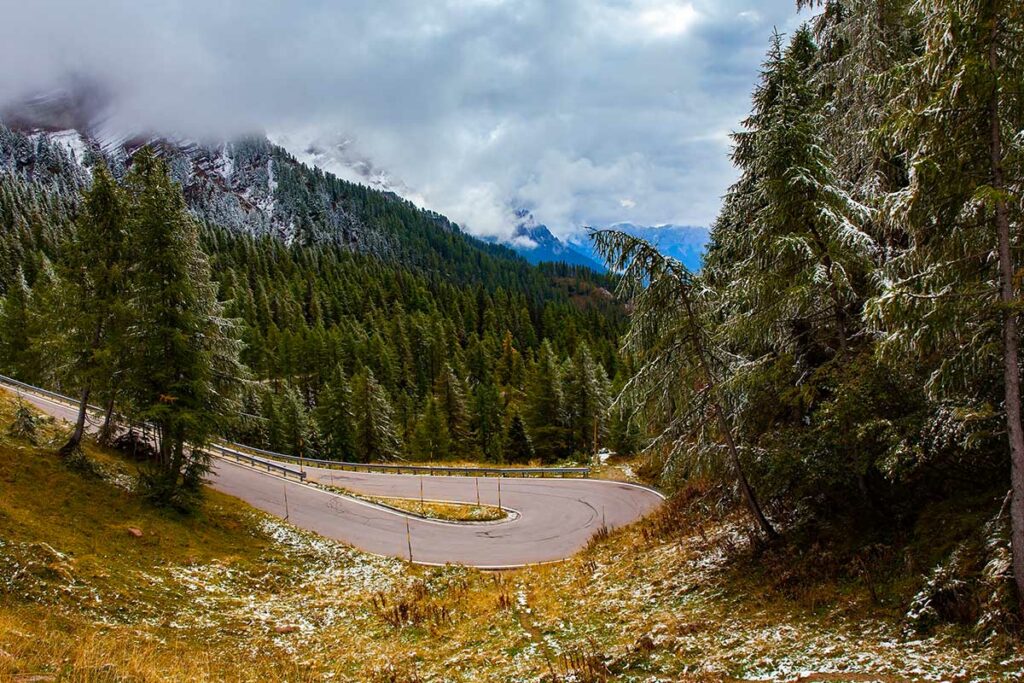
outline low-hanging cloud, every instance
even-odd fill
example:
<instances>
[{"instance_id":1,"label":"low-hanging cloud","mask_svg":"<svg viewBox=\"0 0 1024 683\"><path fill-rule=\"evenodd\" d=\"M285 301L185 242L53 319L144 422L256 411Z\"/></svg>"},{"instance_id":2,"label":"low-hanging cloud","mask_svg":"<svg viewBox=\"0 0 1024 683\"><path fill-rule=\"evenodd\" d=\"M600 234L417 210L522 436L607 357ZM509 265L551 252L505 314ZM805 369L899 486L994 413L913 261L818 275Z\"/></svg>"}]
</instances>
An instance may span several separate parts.
<instances>
[{"instance_id":1,"label":"low-hanging cloud","mask_svg":"<svg viewBox=\"0 0 1024 683\"><path fill-rule=\"evenodd\" d=\"M785 30L797 21L793 0L389 0L366 2L330 0L182 0L178 2L47 0L2 0L0 29L0 105L61 84L70 76L93 78L115 94L118 125L203 137L266 130L300 156L314 143L331 148L344 141L345 159L363 158L384 171L414 199L451 216L472 232L508 237L516 208L526 208L562 237L584 226L620 222L709 224L734 173L727 156L728 136L749 107L749 95L773 25ZM322 161L343 171L344 160L327 154Z\"/></svg>"}]
</instances>

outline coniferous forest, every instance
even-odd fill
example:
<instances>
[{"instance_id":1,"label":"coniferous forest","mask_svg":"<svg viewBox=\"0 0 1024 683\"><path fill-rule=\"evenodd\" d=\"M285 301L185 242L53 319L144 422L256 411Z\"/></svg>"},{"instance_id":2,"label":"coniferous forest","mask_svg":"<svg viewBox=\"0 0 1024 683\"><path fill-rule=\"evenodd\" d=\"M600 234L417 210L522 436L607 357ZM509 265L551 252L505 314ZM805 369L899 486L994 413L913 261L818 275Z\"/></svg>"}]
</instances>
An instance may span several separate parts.
<instances>
[{"instance_id":1,"label":"coniferous forest","mask_svg":"<svg viewBox=\"0 0 1024 683\"><path fill-rule=\"evenodd\" d=\"M974 496L991 514L991 543L973 557L999 577L1011 576L1004 550L1012 549L1012 576L982 600L1017 604L1024 591L1024 445L1020 391L1021 232L1024 227L1024 3L1001 0L799 0L818 12L796 31L771 37L747 117L731 139L738 179L724 199L701 272L690 272L643 241L615 231L592 234L615 274L606 276L562 265L530 266L507 250L469 238L440 217L396 198L306 169L278 174L276 193L301 215L293 239L239 231L193 209L160 154L143 147L122 170L96 159L87 175L57 148L37 150L33 170L0 173L0 373L63 390L132 420L154 423L164 436L150 488L167 500L203 472L181 447L219 435L286 453L358 461L474 461L504 463L584 461L604 446L625 455L642 450L655 480L672 491L706 480L749 513L751 530L765 543L810 520L889 538L931 503ZM315 202L325 196L374 230L360 245L349 234L323 239L333 215Z\"/></svg>"},{"instance_id":2,"label":"coniferous forest","mask_svg":"<svg viewBox=\"0 0 1024 683\"><path fill-rule=\"evenodd\" d=\"M612 298L610 277L559 264L531 267L509 250L468 238L435 216L398 200L300 167L294 176L277 178L280 195L296 194L306 216L305 194L322 184L397 247L369 254L339 241L317 241L301 232L289 245L277 237L235 231L194 217L158 152L138 151L119 181L98 160L89 179L62 148L48 148L43 140L32 173L6 173L0 176L0 213L3 217L3 372L28 382L61 388L77 395L88 387L89 401L137 418L146 413L131 389L132 377L147 378L152 355L132 370L133 351L163 353L162 347L147 348L131 332L156 302L141 299L142 280L161 260L180 261L194 251L197 267L182 263L167 277L216 287L204 300L230 343L214 345L220 351L231 347L232 391L213 394L231 400L232 410L217 410L221 435L288 454L352 461L443 460L521 463L588 459L599 447L617 439L621 447L636 448L625 422L610 419L611 378L621 371L616 339L625 322L624 308ZM181 245L163 253L151 250L143 235L146 195L158 192L179 226ZM156 168L144 181L135 174L141 157Z\"/></svg>"}]
</instances>

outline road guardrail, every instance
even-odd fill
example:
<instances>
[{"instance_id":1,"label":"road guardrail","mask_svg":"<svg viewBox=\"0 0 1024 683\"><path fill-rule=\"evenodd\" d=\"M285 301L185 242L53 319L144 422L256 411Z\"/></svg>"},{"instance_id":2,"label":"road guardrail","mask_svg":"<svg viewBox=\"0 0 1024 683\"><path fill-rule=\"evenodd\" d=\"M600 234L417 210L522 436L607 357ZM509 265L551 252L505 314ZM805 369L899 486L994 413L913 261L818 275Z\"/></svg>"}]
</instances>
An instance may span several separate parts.
<instances>
[{"instance_id":1,"label":"road guardrail","mask_svg":"<svg viewBox=\"0 0 1024 683\"><path fill-rule=\"evenodd\" d=\"M269 473L272 470L279 472L285 478L292 475L304 482L307 476L305 472L287 466L279 463L249 455L242 452L215 444L209 444L206 449L220 453L223 457L233 459L237 462L245 462L254 467L265 467Z\"/></svg>"},{"instance_id":2,"label":"road guardrail","mask_svg":"<svg viewBox=\"0 0 1024 683\"><path fill-rule=\"evenodd\" d=\"M229 441L230 448L216 444L210 444L207 448L218 451L223 455L258 466L279 471L285 476L291 474L305 481L306 474L300 469L305 465L343 470L401 474L417 474L435 476L485 476L516 477L577 476L587 478L590 474L590 467L532 467L524 468L420 465L396 463L364 463L293 456ZM77 400L71 397L28 384L0 374L0 382L71 404L78 404ZM300 465L299 470L290 469L272 460L282 461ZM245 451L263 456L262 458L251 455ZM94 411L99 408L90 406Z\"/></svg>"},{"instance_id":3,"label":"road guardrail","mask_svg":"<svg viewBox=\"0 0 1024 683\"><path fill-rule=\"evenodd\" d=\"M235 448L244 449L268 458L281 460L295 464L354 471L401 474L422 474L442 476L500 476L504 477L553 476L572 476L589 477L590 467L529 467L525 468L421 465L401 463L364 463L293 456L233 442L228 442Z\"/></svg>"}]
</instances>

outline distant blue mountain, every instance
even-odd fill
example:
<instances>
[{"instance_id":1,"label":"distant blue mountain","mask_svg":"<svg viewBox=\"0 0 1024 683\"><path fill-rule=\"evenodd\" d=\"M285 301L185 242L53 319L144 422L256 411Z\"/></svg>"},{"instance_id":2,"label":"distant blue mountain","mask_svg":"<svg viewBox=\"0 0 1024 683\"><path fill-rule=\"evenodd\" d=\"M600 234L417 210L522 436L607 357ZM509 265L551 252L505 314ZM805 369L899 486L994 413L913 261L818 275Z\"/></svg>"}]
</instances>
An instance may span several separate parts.
<instances>
[{"instance_id":1,"label":"distant blue mountain","mask_svg":"<svg viewBox=\"0 0 1024 683\"><path fill-rule=\"evenodd\" d=\"M602 273L607 270L600 259L595 257L593 250L588 247L586 252L570 246L555 237L545 225L537 223L529 212L521 210L516 213L521 222L516 226L516 230L510 243L513 248L528 261L533 264L544 262L561 262L571 265L583 266Z\"/></svg>"},{"instance_id":2,"label":"distant blue mountain","mask_svg":"<svg viewBox=\"0 0 1024 683\"><path fill-rule=\"evenodd\" d=\"M628 223L620 223L606 227L622 231L650 242L662 253L678 260L693 272L701 269L705 252L710 239L710 228L695 226L666 225L658 226L639 226ZM578 242L570 242L568 247L593 260L601 262L600 256L596 253L590 240L584 234Z\"/></svg>"},{"instance_id":3,"label":"distant blue mountain","mask_svg":"<svg viewBox=\"0 0 1024 683\"><path fill-rule=\"evenodd\" d=\"M509 244L530 263L559 262L587 267L598 272L606 272L607 268L588 237L584 233L567 241L559 240L545 225L537 223L530 212L519 210L516 215L520 220ZM711 232L707 227L674 225L650 226L640 226L628 223L619 223L607 227L622 231L650 242L664 254L678 260L692 271L700 271Z\"/></svg>"}]
</instances>

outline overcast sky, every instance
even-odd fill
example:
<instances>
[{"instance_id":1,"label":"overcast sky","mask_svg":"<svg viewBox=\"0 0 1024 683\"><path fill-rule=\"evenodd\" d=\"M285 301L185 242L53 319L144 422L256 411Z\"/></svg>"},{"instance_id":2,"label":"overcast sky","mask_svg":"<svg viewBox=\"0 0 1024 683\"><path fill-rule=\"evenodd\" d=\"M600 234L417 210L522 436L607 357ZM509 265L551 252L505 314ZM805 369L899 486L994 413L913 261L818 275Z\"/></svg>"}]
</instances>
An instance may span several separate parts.
<instances>
[{"instance_id":1,"label":"overcast sky","mask_svg":"<svg viewBox=\"0 0 1024 683\"><path fill-rule=\"evenodd\" d=\"M119 116L131 125L194 135L224 135L263 129L301 156L315 141L322 163L339 167L338 157L364 159L383 170L415 200L450 216L477 234L509 235L514 208L526 208L562 237L584 226L626 221L648 225L667 223L708 225L735 173L728 159L728 134L742 118L772 29L791 30L798 21L793 0L185 0L0 0L0 102L47 87L74 72L106 82L118 95Z\"/></svg>"}]
</instances>

